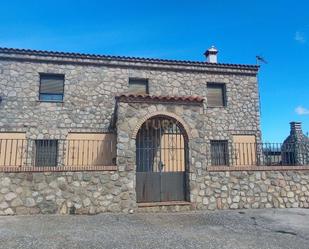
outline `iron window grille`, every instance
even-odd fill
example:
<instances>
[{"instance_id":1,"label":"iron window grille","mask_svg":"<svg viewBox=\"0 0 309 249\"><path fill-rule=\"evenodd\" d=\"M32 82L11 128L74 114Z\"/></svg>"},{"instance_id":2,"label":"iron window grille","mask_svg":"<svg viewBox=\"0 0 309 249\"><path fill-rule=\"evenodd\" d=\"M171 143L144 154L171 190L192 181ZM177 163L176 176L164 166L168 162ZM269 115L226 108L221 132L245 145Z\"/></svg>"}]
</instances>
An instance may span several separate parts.
<instances>
[{"instance_id":1,"label":"iron window grille","mask_svg":"<svg viewBox=\"0 0 309 249\"><path fill-rule=\"evenodd\" d=\"M216 166L219 165L226 166L224 165L229 165L229 159L228 161L229 156L228 147L228 141L226 140L213 140L210 142L211 148L211 161L212 165Z\"/></svg>"},{"instance_id":2,"label":"iron window grille","mask_svg":"<svg viewBox=\"0 0 309 249\"><path fill-rule=\"evenodd\" d=\"M58 152L58 140L35 140L35 166L44 167L53 167L57 166Z\"/></svg>"}]
</instances>

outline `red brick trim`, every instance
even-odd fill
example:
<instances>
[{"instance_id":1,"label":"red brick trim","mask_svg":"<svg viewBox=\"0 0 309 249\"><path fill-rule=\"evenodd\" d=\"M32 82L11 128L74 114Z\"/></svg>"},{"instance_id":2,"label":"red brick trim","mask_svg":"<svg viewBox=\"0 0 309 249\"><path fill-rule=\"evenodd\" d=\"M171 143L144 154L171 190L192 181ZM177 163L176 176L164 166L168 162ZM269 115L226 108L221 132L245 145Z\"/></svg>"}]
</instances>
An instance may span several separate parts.
<instances>
[{"instance_id":1,"label":"red brick trim","mask_svg":"<svg viewBox=\"0 0 309 249\"><path fill-rule=\"evenodd\" d=\"M307 166L241 166L237 167L233 166L209 166L207 167L207 171L213 172L232 171L295 171L308 170L309 172L309 165Z\"/></svg>"},{"instance_id":2,"label":"red brick trim","mask_svg":"<svg viewBox=\"0 0 309 249\"><path fill-rule=\"evenodd\" d=\"M84 171L117 171L117 166L76 166L56 167L28 167L24 166L22 167L7 166L3 167L0 167L0 172L65 172Z\"/></svg>"},{"instance_id":3,"label":"red brick trim","mask_svg":"<svg viewBox=\"0 0 309 249\"><path fill-rule=\"evenodd\" d=\"M175 104L179 103L193 105L202 105L204 98L203 98L199 96L169 96L159 95L159 96L143 94L123 94L115 97L117 101L118 100L122 102L133 103L171 103Z\"/></svg>"}]
</instances>

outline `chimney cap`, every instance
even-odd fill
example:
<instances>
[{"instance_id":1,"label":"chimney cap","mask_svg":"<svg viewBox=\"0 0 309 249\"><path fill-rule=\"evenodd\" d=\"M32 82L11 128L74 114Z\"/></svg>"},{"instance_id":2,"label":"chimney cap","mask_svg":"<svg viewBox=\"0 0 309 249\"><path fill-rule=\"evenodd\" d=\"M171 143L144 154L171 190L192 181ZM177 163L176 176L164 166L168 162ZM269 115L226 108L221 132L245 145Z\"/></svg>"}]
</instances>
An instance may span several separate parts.
<instances>
[{"instance_id":1,"label":"chimney cap","mask_svg":"<svg viewBox=\"0 0 309 249\"><path fill-rule=\"evenodd\" d=\"M290 122L291 129L292 128L301 128L301 124L303 123L294 121L292 122Z\"/></svg>"},{"instance_id":2,"label":"chimney cap","mask_svg":"<svg viewBox=\"0 0 309 249\"><path fill-rule=\"evenodd\" d=\"M290 129L291 133L298 131L298 132L302 132L301 122L297 122L293 121L294 122L290 122Z\"/></svg>"},{"instance_id":3,"label":"chimney cap","mask_svg":"<svg viewBox=\"0 0 309 249\"><path fill-rule=\"evenodd\" d=\"M208 49L204 54L206 58L206 61L209 63L217 63L217 58L218 50L214 47L216 46L210 46L212 47Z\"/></svg>"},{"instance_id":4,"label":"chimney cap","mask_svg":"<svg viewBox=\"0 0 309 249\"><path fill-rule=\"evenodd\" d=\"M204 55L207 57L207 56L213 54L211 55L216 55L218 52L217 48L215 46L211 46L210 48L205 51Z\"/></svg>"}]
</instances>

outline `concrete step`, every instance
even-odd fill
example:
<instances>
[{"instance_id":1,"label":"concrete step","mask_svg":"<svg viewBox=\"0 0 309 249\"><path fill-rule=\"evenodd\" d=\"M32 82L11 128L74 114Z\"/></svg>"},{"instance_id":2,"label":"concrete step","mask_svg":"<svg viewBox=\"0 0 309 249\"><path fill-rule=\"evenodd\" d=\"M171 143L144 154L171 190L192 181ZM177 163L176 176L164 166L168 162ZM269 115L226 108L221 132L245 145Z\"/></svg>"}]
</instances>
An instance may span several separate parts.
<instances>
[{"instance_id":1,"label":"concrete step","mask_svg":"<svg viewBox=\"0 0 309 249\"><path fill-rule=\"evenodd\" d=\"M138 207L137 212L175 212L190 211L195 209L193 203L188 202L184 201L171 201L167 202L158 202L142 203L138 203Z\"/></svg>"}]
</instances>

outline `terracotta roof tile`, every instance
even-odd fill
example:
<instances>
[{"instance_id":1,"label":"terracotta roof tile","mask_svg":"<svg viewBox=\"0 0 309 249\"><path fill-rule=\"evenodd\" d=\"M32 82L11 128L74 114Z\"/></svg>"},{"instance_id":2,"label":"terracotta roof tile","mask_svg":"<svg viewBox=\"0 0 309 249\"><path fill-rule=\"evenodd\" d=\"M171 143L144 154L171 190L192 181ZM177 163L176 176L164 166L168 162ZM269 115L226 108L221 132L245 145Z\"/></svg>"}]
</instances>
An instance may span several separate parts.
<instances>
[{"instance_id":1,"label":"terracotta roof tile","mask_svg":"<svg viewBox=\"0 0 309 249\"><path fill-rule=\"evenodd\" d=\"M204 98L199 96L164 96L158 95L160 96L151 95L131 94L122 94L117 96L116 95L116 99L120 101L127 102L188 102L201 104L204 100Z\"/></svg>"},{"instance_id":2,"label":"terracotta roof tile","mask_svg":"<svg viewBox=\"0 0 309 249\"><path fill-rule=\"evenodd\" d=\"M129 62L135 62L154 63L169 64L193 66L201 66L231 68L229 67L237 68L258 70L259 66L255 65L238 64L220 63L212 63L201 61L177 60L165 59L151 58L120 56L102 55L94 54L78 53L64 52L48 51L42 50L20 49L0 47L0 53L11 54L29 55L42 56L49 56L65 58L81 59L102 60L115 60Z\"/></svg>"}]
</instances>

